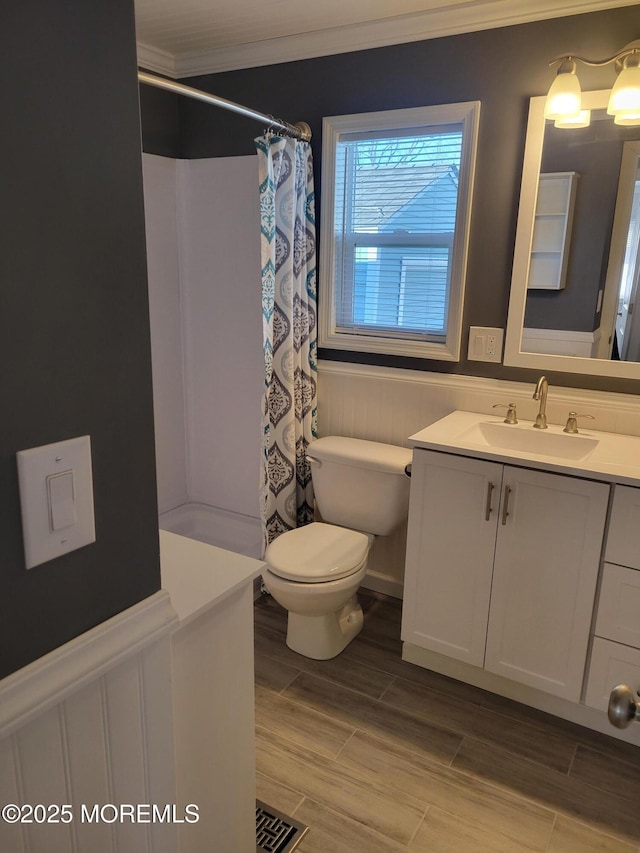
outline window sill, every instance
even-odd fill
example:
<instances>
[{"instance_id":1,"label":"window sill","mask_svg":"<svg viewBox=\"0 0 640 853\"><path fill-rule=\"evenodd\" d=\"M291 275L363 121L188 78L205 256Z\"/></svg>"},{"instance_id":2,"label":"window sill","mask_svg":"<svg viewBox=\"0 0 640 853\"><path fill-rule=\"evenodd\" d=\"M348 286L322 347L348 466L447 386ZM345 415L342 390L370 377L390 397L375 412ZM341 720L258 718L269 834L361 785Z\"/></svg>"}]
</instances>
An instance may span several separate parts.
<instances>
[{"instance_id":1,"label":"window sill","mask_svg":"<svg viewBox=\"0 0 640 853\"><path fill-rule=\"evenodd\" d=\"M321 332L318 344L320 348L329 349L403 356L418 358L456 362L460 360L460 348L458 339L451 345L429 341L414 340L406 338L395 338L371 335L342 333L335 331L324 334Z\"/></svg>"}]
</instances>

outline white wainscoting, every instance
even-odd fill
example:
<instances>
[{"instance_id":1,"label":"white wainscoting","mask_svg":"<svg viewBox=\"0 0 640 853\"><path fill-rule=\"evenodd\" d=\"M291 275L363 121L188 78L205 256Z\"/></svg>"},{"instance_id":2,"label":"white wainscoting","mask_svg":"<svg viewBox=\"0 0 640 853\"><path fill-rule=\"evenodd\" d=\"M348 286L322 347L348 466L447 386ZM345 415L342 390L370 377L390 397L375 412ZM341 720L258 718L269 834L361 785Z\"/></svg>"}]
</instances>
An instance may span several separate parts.
<instances>
[{"instance_id":1,"label":"white wainscoting","mask_svg":"<svg viewBox=\"0 0 640 853\"><path fill-rule=\"evenodd\" d=\"M178 620L166 592L161 591L59 648L0 682L0 799L3 803L72 805L74 821L64 824L11 824L0 820L0 850L22 853L175 853L178 849L178 825L165 823L81 822L81 804L172 804L176 802L170 662L170 631Z\"/></svg>"},{"instance_id":2,"label":"white wainscoting","mask_svg":"<svg viewBox=\"0 0 640 853\"><path fill-rule=\"evenodd\" d=\"M319 365L318 435L342 435L406 446L408 437L452 411L459 409L495 415L501 413L492 405L516 402L519 419L534 420L538 405L532 398L534 384L497 380L478 377L385 368L321 361ZM546 412L551 423L565 424L569 410L595 415L596 421L588 422L594 429L640 436L640 400L637 396L558 387L551 384ZM388 537L375 541L364 586L398 597L402 596L406 531L406 527Z\"/></svg>"}]
</instances>

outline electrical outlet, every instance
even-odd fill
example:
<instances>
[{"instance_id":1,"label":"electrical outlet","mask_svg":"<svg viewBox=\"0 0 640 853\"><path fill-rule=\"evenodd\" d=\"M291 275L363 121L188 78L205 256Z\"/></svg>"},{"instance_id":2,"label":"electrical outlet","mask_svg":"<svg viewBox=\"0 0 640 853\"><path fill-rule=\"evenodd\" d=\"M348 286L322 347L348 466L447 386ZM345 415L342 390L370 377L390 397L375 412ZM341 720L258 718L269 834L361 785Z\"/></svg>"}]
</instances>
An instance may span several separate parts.
<instances>
[{"instance_id":1,"label":"electrical outlet","mask_svg":"<svg viewBox=\"0 0 640 853\"><path fill-rule=\"evenodd\" d=\"M504 330L500 328L484 327L477 327L470 327L468 351L468 359L470 360L500 363L501 361Z\"/></svg>"}]
</instances>

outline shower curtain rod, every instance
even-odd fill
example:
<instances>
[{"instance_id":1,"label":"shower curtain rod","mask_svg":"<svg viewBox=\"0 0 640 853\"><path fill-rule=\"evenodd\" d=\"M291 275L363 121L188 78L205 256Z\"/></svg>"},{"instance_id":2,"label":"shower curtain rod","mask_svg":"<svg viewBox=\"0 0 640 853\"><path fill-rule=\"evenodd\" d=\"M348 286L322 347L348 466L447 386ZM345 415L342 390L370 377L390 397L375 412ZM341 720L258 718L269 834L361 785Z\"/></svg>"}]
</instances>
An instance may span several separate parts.
<instances>
[{"instance_id":1,"label":"shower curtain rod","mask_svg":"<svg viewBox=\"0 0 640 853\"><path fill-rule=\"evenodd\" d=\"M268 128L283 131L286 135L306 141L311 141L311 129L305 121L292 124L243 106L225 99L162 77L139 71L138 80L143 83L192 98L216 106L235 112L246 117L251 118L266 124Z\"/></svg>"}]
</instances>

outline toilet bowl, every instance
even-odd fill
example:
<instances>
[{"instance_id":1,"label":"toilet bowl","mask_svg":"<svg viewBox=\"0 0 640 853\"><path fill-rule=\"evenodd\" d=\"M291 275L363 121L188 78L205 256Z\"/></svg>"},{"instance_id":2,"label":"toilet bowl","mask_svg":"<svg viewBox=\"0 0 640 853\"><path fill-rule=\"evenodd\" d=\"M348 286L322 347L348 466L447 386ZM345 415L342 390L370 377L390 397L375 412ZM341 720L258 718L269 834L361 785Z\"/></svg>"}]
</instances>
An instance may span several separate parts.
<instances>
[{"instance_id":1,"label":"toilet bowl","mask_svg":"<svg viewBox=\"0 0 640 853\"><path fill-rule=\"evenodd\" d=\"M407 517L409 484L405 469L411 458L411 452L404 448L364 440L342 437L325 437L312 442L307 451L311 469L317 505L323 520L284 533L270 544L265 553L266 570L262 573L265 587L279 604L288 610L287 646L308 658L323 660L337 656L362 629L363 615L356 593L366 573L367 560L375 535L388 535Z\"/></svg>"},{"instance_id":2,"label":"toilet bowl","mask_svg":"<svg viewBox=\"0 0 640 853\"><path fill-rule=\"evenodd\" d=\"M289 612L286 643L291 649L309 658L324 660L337 656L359 632L363 624L363 615L356 593L366 573L366 562L374 536L319 522L315 522L282 535L268 546L265 558L269 568L263 573L263 580L272 597Z\"/></svg>"}]
</instances>

